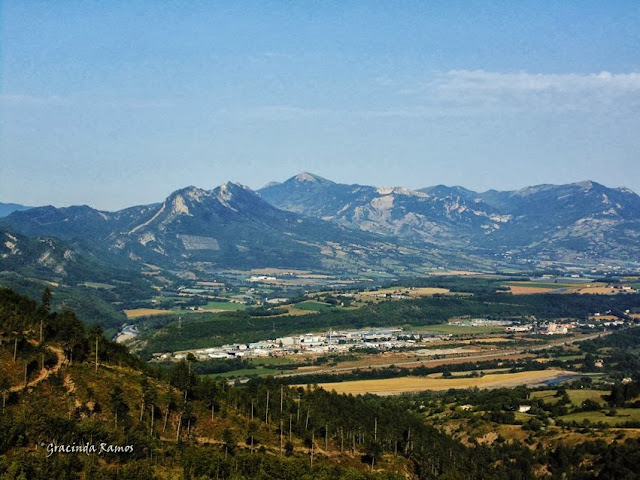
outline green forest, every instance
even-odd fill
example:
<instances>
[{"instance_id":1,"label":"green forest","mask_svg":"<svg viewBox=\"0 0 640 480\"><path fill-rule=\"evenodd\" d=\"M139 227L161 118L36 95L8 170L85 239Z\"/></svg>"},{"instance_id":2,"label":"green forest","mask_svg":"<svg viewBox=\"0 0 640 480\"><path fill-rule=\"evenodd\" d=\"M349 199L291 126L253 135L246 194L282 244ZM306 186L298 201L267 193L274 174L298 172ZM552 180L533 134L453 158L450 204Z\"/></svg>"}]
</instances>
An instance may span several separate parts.
<instances>
[{"instance_id":1,"label":"green forest","mask_svg":"<svg viewBox=\"0 0 640 480\"><path fill-rule=\"evenodd\" d=\"M635 478L640 442L634 438L609 443L584 435L581 442L551 445L541 442L533 449L528 443L501 440L488 444L466 444L443 430L422 409L432 400L409 396L388 397L340 395L317 388L293 388L271 378L256 379L238 387L197 375L190 359L164 369L153 369L104 337L99 327L85 327L73 311L51 312L48 289L38 302L7 289L0 289L0 310L2 411L0 419L0 479L99 479L310 478L416 478L420 479ZM529 392L516 389L497 395L471 392L455 401L471 402L493 413L485 421L500 420L499 412L521 401ZM130 447L130 453L50 453L51 445L81 445L98 443ZM602 340L607 348L635 347L638 343L635 335L612 335ZM636 395L635 385L610 392L612 404L623 405ZM603 348L597 341L585 349ZM388 309L394 305L381 304L375 308ZM461 301L457 298L436 301Z\"/></svg>"}]
</instances>

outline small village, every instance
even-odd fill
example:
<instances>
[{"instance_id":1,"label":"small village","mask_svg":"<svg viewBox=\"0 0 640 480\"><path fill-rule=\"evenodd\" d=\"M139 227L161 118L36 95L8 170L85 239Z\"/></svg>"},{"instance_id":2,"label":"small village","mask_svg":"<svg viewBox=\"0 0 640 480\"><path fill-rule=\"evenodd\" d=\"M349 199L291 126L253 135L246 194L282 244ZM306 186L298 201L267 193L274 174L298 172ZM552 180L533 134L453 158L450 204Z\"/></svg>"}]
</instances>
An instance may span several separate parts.
<instances>
[{"instance_id":1,"label":"small village","mask_svg":"<svg viewBox=\"0 0 640 480\"><path fill-rule=\"evenodd\" d=\"M381 351L419 349L435 342L451 341L455 335L448 333L423 332L407 331L400 327L395 328L331 330L320 333L310 333L288 336L248 343L229 344L218 347L204 348L174 352L154 353L154 361L179 361L187 358L190 353L199 360L272 357L317 354L339 354L362 349ZM623 321L603 321L580 325L574 321L561 323L542 321L523 325L510 320L491 320L479 318L449 321L448 325L463 327L489 327L502 328L505 334L566 335L579 326L591 329L596 329L619 326ZM438 354L437 350L432 354Z\"/></svg>"}]
</instances>

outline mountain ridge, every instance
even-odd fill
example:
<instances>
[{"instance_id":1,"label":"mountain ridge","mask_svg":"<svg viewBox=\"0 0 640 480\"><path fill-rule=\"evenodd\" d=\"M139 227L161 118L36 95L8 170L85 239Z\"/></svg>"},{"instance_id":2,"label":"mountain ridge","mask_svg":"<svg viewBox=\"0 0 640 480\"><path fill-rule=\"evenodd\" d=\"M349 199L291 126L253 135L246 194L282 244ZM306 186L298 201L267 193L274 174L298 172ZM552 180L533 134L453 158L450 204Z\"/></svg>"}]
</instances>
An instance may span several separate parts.
<instances>
[{"instance_id":1,"label":"mountain ridge","mask_svg":"<svg viewBox=\"0 0 640 480\"><path fill-rule=\"evenodd\" d=\"M27 236L50 235L69 241L97 255L107 254L139 263L147 262L162 265L168 268L187 268L207 264L212 267L237 267L248 268L280 266L294 268L332 269L337 264L348 263L352 270L366 266L377 258L401 256L392 240L365 232L357 233L318 219L305 217L276 208L247 187L238 183L227 182L211 190L206 190L191 186L172 192L162 203L133 207L115 212L102 212L85 206L61 208L43 207L24 212L15 212L3 220L2 225Z\"/></svg>"},{"instance_id":2,"label":"mountain ridge","mask_svg":"<svg viewBox=\"0 0 640 480\"><path fill-rule=\"evenodd\" d=\"M458 186L435 185L413 191L402 187L385 188L339 184L307 186L293 177L284 182L261 189L257 192L277 207L332 221L350 228L388 234L419 241L427 240L436 244L454 244L466 249L472 246L488 256L510 261L514 254L522 261L534 259L577 262L586 260L607 259L631 261L640 258L640 247L634 241L640 219L640 197L627 187L610 188L590 180L563 185L542 184L509 191L488 190L480 193Z\"/></svg>"},{"instance_id":3,"label":"mountain ridge","mask_svg":"<svg viewBox=\"0 0 640 480\"><path fill-rule=\"evenodd\" d=\"M239 183L227 182L210 190L189 186L172 192L160 203L130 207L114 212L100 211L85 205L60 208L49 206L14 212L0 221L0 226L29 237L52 236L96 257L109 258L124 265L129 262L151 263L174 269L286 267L354 271L373 267L398 271L411 267L451 267L498 268L502 265L519 266L550 262L565 262L579 265L596 263L600 261L637 263L640 256L640 197L625 187L610 188L591 180L564 185L538 185L511 191L490 190L480 193L458 186L437 185L416 190L400 187L379 187L355 184L341 184L307 172L303 172L280 183L271 183L256 192Z\"/></svg>"}]
</instances>

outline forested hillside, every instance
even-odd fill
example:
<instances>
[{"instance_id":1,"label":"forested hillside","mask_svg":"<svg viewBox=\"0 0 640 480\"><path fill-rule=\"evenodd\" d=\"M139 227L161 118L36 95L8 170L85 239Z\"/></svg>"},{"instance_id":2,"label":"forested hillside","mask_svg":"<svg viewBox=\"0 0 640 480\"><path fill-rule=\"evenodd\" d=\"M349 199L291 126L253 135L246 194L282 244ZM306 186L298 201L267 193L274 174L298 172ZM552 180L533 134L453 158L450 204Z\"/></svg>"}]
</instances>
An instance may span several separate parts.
<instances>
[{"instance_id":1,"label":"forested hillside","mask_svg":"<svg viewBox=\"0 0 640 480\"><path fill-rule=\"evenodd\" d=\"M0 479L112 479L281 478L285 479L318 478L522 479L527 478L632 478L640 446L636 440L610 444L588 441L533 450L528 445L513 441L479 445L465 445L445 431L438 429L411 397L345 396L315 388L292 388L271 379L254 380L240 387L194 375L192 356L164 370L151 370L124 348L105 339L98 327L85 328L72 311L50 312L50 293L45 289L40 303L4 288L0 292L0 383L3 397L0 418Z\"/></svg>"}]
</instances>

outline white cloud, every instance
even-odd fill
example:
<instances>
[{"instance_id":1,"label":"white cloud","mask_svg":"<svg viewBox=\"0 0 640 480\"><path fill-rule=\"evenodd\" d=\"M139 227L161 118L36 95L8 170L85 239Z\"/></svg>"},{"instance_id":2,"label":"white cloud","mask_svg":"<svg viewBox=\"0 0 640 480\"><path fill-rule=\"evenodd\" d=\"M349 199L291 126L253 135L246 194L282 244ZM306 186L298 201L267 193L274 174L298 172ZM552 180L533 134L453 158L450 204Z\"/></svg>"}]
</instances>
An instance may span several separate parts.
<instances>
[{"instance_id":1,"label":"white cloud","mask_svg":"<svg viewBox=\"0 0 640 480\"><path fill-rule=\"evenodd\" d=\"M258 105L241 109L231 109L218 110L217 114L239 120L260 121L290 121L310 119L352 120L393 119L405 119L467 117L508 112L521 113L569 113L602 115L606 116L636 114L640 111L640 72L616 74L604 71L599 73L585 74L570 73L562 74L547 74L522 72L514 73L489 72L482 70L452 70L447 72L435 73L427 81L415 82L409 87L398 89L399 82L389 78L375 79L376 95L385 100L388 106L375 109L367 108L362 105L351 108L347 106L328 108L293 105ZM412 83L403 79L404 86Z\"/></svg>"},{"instance_id":2,"label":"white cloud","mask_svg":"<svg viewBox=\"0 0 640 480\"><path fill-rule=\"evenodd\" d=\"M0 94L0 104L6 106L53 106L64 105L68 100L58 96L36 96L24 94Z\"/></svg>"},{"instance_id":3,"label":"white cloud","mask_svg":"<svg viewBox=\"0 0 640 480\"><path fill-rule=\"evenodd\" d=\"M128 97L112 99L77 97L73 98L54 95L48 96L39 96L27 94L7 93L0 95L0 106L9 107L23 107L72 106L96 108L103 107L137 109L156 108L165 108L174 107L175 103L162 100L129 98Z\"/></svg>"},{"instance_id":4,"label":"white cloud","mask_svg":"<svg viewBox=\"0 0 640 480\"><path fill-rule=\"evenodd\" d=\"M266 105L243 109L227 109L217 110L217 114L243 120L283 121L318 118L352 120L395 118L421 118L440 115L439 111L431 107L425 106L412 106L384 109L341 108L337 109L305 107L290 105Z\"/></svg>"},{"instance_id":5,"label":"white cloud","mask_svg":"<svg viewBox=\"0 0 640 480\"><path fill-rule=\"evenodd\" d=\"M564 74L548 74L520 72L514 73L489 72L481 70L453 70L437 74L428 81L413 87L400 90L400 94L414 96L422 102L437 103L454 107L466 106L471 107L475 106L485 108L492 107L506 109L536 109L560 111L584 111L617 108L640 107L640 73L634 72L616 74L604 71L599 73L583 74L570 73Z\"/></svg>"}]
</instances>

